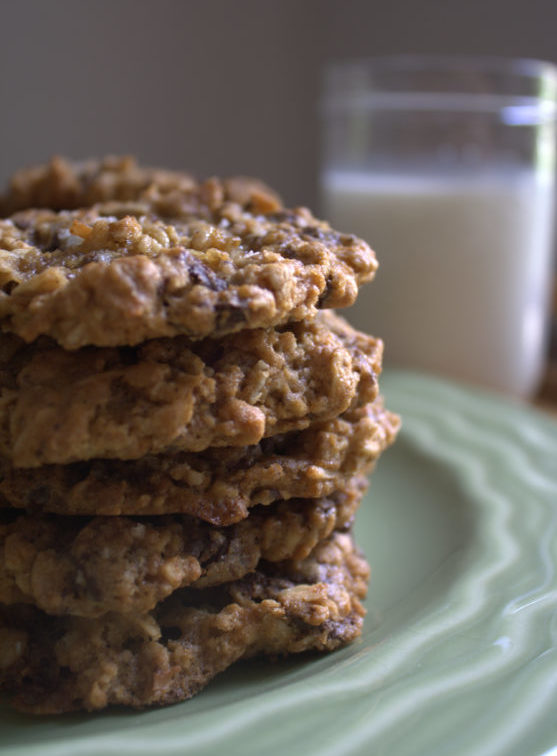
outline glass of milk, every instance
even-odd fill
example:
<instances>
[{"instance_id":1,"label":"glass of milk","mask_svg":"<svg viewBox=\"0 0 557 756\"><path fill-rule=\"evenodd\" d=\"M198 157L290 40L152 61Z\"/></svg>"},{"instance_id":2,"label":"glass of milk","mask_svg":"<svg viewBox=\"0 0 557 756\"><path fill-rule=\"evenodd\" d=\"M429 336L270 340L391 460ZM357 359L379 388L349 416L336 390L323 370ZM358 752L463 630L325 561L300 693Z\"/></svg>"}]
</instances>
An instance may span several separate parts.
<instances>
[{"instance_id":1,"label":"glass of milk","mask_svg":"<svg viewBox=\"0 0 557 756\"><path fill-rule=\"evenodd\" d=\"M525 398L531 396L541 379L546 352L553 264L552 248L557 68L539 61L413 56L396 56L335 65L328 69L323 107L322 212L335 227L364 237L376 251L380 265L376 280L361 291L357 304L346 314L357 327L382 337L386 342L385 363L440 374Z\"/></svg>"}]
</instances>

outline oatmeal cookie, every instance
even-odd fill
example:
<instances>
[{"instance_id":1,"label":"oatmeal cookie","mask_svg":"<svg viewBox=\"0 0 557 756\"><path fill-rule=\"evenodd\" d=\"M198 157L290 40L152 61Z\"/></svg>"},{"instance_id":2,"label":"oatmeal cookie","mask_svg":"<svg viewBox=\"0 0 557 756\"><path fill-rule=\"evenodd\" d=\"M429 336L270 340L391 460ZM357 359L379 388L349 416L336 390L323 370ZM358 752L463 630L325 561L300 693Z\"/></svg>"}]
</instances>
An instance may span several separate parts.
<instances>
[{"instance_id":1,"label":"oatmeal cookie","mask_svg":"<svg viewBox=\"0 0 557 756\"><path fill-rule=\"evenodd\" d=\"M189 585L202 589L238 579L255 570L262 559L270 562L305 559L317 544L332 533L350 526L367 483L366 478L356 478L344 490L322 499L297 499L254 509L248 518L228 528L219 528L187 516L170 516L154 518L104 517L89 518L25 515L0 525L0 604L30 603L48 613L95 617L111 611L126 613L146 613L176 590ZM6 519L11 511L2 513Z\"/></svg>"},{"instance_id":2,"label":"oatmeal cookie","mask_svg":"<svg viewBox=\"0 0 557 756\"><path fill-rule=\"evenodd\" d=\"M0 457L0 494L4 506L28 509L33 512L86 515L134 515L189 514L219 526L232 524L247 517L250 508L258 504L266 505L278 500L296 498L320 498L345 487L350 478L370 471L383 450L394 441L399 425L399 418L384 409L379 398L372 404L347 411L341 417L318 423L306 430L269 438L254 446L233 448L212 448L197 454L183 452L145 457L134 461L96 460L68 465L51 465L29 469L15 468Z\"/></svg>"},{"instance_id":3,"label":"oatmeal cookie","mask_svg":"<svg viewBox=\"0 0 557 756\"><path fill-rule=\"evenodd\" d=\"M41 715L79 709L93 710L116 704L140 707L173 703L193 696L213 677L239 659L261 655L282 655L312 650L329 652L355 639L360 634L364 610L360 601L365 596L369 567L355 548L349 535L337 534L319 545L306 560L261 565L259 570L241 580L201 591L182 588L148 614L109 613L99 618L52 617L29 605L0 606L0 689L11 698L16 708Z\"/></svg>"},{"instance_id":4,"label":"oatmeal cookie","mask_svg":"<svg viewBox=\"0 0 557 756\"><path fill-rule=\"evenodd\" d=\"M155 213L150 203L107 203L72 211L26 210L0 221L0 326L29 342L45 334L69 350L89 345L102 346L134 345L153 338L183 334L196 339L248 329L275 326L314 317L317 310L348 306L354 302L359 285L371 279L377 266L373 252L363 240L335 231L304 208L290 209L242 203L228 198L226 181L214 179L198 186L183 203L180 217L169 219Z\"/></svg>"},{"instance_id":5,"label":"oatmeal cookie","mask_svg":"<svg viewBox=\"0 0 557 756\"><path fill-rule=\"evenodd\" d=\"M260 329L194 342L184 337L152 340L136 347L105 348L91 347L68 353L47 338L28 346L16 336L0 335L0 452L16 466L32 467L102 458L132 459L169 450L201 451L211 446L243 446L256 444L264 437L303 428L319 420L339 415L352 404L372 401L377 393L376 377L381 368L382 342L357 332L334 314L323 312L313 321L272 329Z\"/></svg>"},{"instance_id":6,"label":"oatmeal cookie","mask_svg":"<svg viewBox=\"0 0 557 756\"><path fill-rule=\"evenodd\" d=\"M110 201L143 203L146 211L151 210L162 217L173 218L193 213L200 203L200 185L192 175L184 172L141 166L133 156L110 156L82 161L71 161L56 155L48 163L21 169L11 177L8 190L0 197L0 218L25 209L44 208L58 211L89 207L94 204ZM239 203L247 209L259 211L277 210L282 206L278 195L260 181L245 176L222 180L222 189L227 200Z\"/></svg>"}]
</instances>

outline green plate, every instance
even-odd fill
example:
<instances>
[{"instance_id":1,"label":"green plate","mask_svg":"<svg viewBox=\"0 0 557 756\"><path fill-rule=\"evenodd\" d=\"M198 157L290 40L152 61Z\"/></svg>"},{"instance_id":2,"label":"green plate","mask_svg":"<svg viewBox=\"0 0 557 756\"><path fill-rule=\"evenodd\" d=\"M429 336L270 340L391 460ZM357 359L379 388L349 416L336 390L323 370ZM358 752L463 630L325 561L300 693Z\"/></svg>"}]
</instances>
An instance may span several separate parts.
<instances>
[{"instance_id":1,"label":"green plate","mask_svg":"<svg viewBox=\"0 0 557 756\"><path fill-rule=\"evenodd\" d=\"M129 756L150 755L269 754L409 756L473 755L532 756L557 751L557 424L530 409L431 378L402 373L387 373L382 383L388 406L404 415L400 440L382 459L358 517L357 536L373 567L367 618L362 640L334 654L291 659L284 663L254 662L231 669L190 702L143 713L125 711L35 719L14 714L5 709L0 712L0 753L4 756Z\"/></svg>"}]
</instances>

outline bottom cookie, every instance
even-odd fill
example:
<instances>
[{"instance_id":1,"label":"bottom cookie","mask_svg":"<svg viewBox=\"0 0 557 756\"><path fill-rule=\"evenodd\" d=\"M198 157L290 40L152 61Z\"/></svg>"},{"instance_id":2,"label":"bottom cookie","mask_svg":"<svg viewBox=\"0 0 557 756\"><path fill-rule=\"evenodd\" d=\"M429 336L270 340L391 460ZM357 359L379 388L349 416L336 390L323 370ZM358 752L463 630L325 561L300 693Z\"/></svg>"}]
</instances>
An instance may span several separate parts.
<instances>
[{"instance_id":1,"label":"bottom cookie","mask_svg":"<svg viewBox=\"0 0 557 756\"><path fill-rule=\"evenodd\" d=\"M217 674L239 659L261 655L283 655L311 650L329 652L359 637L365 611L360 603L366 592L369 568L349 535L336 533L319 545L305 560L261 565L260 569L242 580L206 590L182 589L147 614L124 615L113 612L96 619L50 616L28 605L0 606L0 690L11 698L15 708L39 714L57 713L79 709L96 710L116 703L139 708L173 703L192 697Z\"/></svg>"}]
</instances>

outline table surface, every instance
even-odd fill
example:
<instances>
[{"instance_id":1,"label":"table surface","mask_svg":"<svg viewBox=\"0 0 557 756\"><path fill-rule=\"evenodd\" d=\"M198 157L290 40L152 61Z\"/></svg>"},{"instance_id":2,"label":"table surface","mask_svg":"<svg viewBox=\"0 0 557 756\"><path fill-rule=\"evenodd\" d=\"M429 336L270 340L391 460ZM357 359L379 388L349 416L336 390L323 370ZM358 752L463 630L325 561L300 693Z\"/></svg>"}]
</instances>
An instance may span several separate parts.
<instances>
[{"instance_id":1,"label":"table surface","mask_svg":"<svg viewBox=\"0 0 557 756\"><path fill-rule=\"evenodd\" d=\"M550 344L549 348L550 356L545 376L537 396L535 397L534 402L539 408L547 411L557 417L557 274L553 283L552 320L550 339Z\"/></svg>"},{"instance_id":2,"label":"table surface","mask_svg":"<svg viewBox=\"0 0 557 756\"><path fill-rule=\"evenodd\" d=\"M557 417L557 359L549 363L543 382L539 391L534 400L534 404L539 408Z\"/></svg>"}]
</instances>

